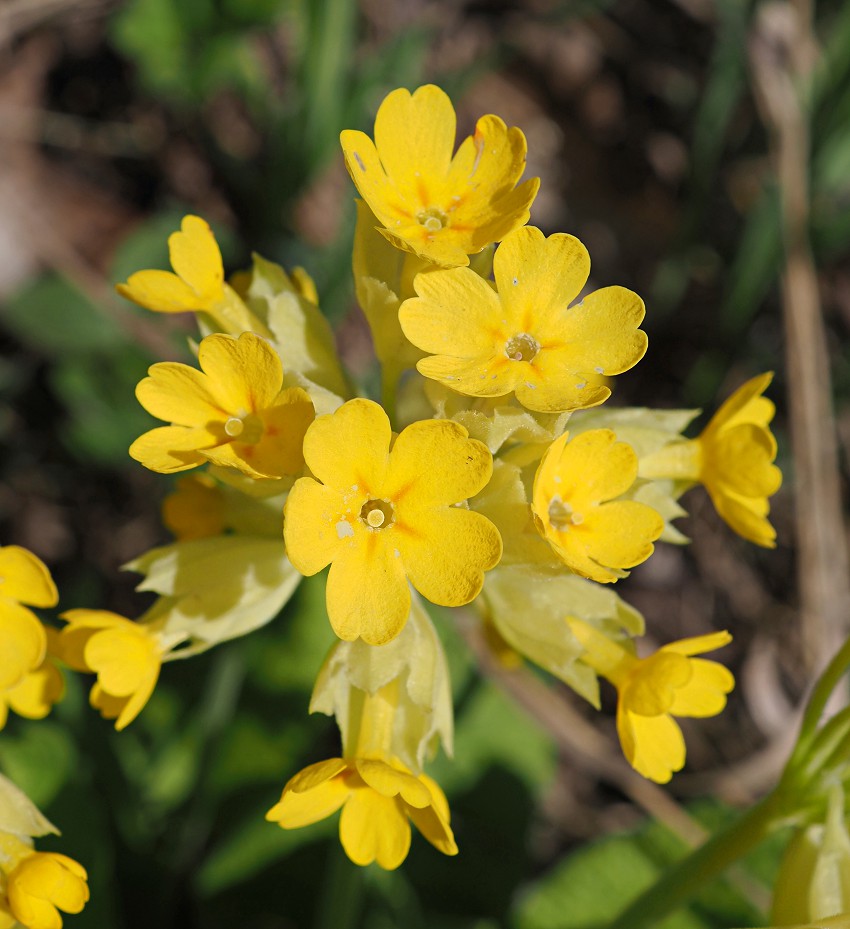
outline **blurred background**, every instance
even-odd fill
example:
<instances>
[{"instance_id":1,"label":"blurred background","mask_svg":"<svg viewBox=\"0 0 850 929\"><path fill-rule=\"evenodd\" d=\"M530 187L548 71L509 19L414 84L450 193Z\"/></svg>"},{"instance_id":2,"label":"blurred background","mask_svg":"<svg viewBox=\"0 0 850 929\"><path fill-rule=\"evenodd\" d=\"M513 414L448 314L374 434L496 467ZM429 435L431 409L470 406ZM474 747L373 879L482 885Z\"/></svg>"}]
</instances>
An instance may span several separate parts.
<instances>
[{"instance_id":1,"label":"blurred background","mask_svg":"<svg viewBox=\"0 0 850 929\"><path fill-rule=\"evenodd\" d=\"M167 538L156 507L172 485L129 460L127 445L152 423L133 397L135 385L153 361L186 359L192 319L152 315L117 298L112 286L140 268L168 268L166 240L186 211L203 215L216 230L228 273L248 263L251 251L311 272L354 377L369 380L369 337L349 280L355 197L337 145L340 128L370 129L379 102L390 89L434 81L455 99L462 138L482 114L495 112L528 136L528 175L543 178L531 222L579 236L591 251L593 286L626 285L646 298L650 351L638 368L618 379L615 403L713 409L749 376L771 369L784 488L772 503L778 549L756 550L723 526L701 489L686 496L688 548L663 546L617 590L643 612L656 642L729 627L736 642L722 654L739 678L726 714L687 729L689 767L665 793L635 782L618 759L610 703L602 717L530 671L475 670L481 643L462 617L438 616L452 666L457 712L457 757L430 769L449 794L461 855L448 861L418 839L400 872L360 871L346 861L333 838L334 821L288 834L262 820L288 778L306 764L339 751L332 722L305 715L313 678L331 641L320 584L306 582L282 617L263 630L191 661L168 665L148 709L121 735L87 708L87 683L70 679L67 699L46 722L12 719L0 737L0 764L63 829L63 839L41 844L77 857L91 872L92 903L68 924L80 928L384 929L586 929L601 925L701 835L772 784L788 746L789 722L814 670L845 630L846 567L836 454L844 461L850 437L850 6L835 0L816 7L740 0L433 0L3 0L0 23L0 540L29 547L52 567L64 609L87 605L137 617L148 604L120 565ZM679 929L758 924L781 841L664 927ZM793 460L790 433L821 462ZM804 469L797 520L793 474Z\"/></svg>"}]
</instances>

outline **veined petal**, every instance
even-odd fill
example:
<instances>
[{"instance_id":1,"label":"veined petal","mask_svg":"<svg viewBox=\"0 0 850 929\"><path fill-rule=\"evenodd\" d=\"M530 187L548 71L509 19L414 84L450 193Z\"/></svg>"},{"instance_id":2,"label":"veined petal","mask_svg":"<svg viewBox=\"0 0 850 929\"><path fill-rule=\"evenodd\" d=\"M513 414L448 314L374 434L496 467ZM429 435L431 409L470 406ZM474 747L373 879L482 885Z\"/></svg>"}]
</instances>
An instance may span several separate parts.
<instances>
[{"instance_id":1,"label":"veined petal","mask_svg":"<svg viewBox=\"0 0 850 929\"><path fill-rule=\"evenodd\" d=\"M447 818L443 818L438 812L436 806L429 806L419 809L411 808L407 811L411 820L424 837L436 848L444 854L451 856L458 854L458 848Z\"/></svg>"},{"instance_id":2,"label":"veined petal","mask_svg":"<svg viewBox=\"0 0 850 929\"><path fill-rule=\"evenodd\" d=\"M6 698L10 706L17 714L30 719L41 719L48 715L52 706L62 698L64 691L64 681L61 673L53 662L45 661L40 667L30 673L17 685L6 692Z\"/></svg>"},{"instance_id":3,"label":"veined petal","mask_svg":"<svg viewBox=\"0 0 850 929\"><path fill-rule=\"evenodd\" d=\"M122 697L128 696L141 687L152 673L157 673L160 665L160 655L156 642L142 631L119 627L112 629L104 629L97 632L91 637L85 647L85 663L98 674L99 681L104 690L115 696Z\"/></svg>"},{"instance_id":4,"label":"veined petal","mask_svg":"<svg viewBox=\"0 0 850 929\"><path fill-rule=\"evenodd\" d=\"M363 132L356 130L344 130L340 136L346 167L360 195L372 211L379 222L394 229L403 222L411 223L411 210L404 197L392 180L388 178L379 158L377 150L372 140Z\"/></svg>"},{"instance_id":5,"label":"veined petal","mask_svg":"<svg viewBox=\"0 0 850 929\"><path fill-rule=\"evenodd\" d=\"M173 233L168 240L170 259L173 268L177 275L197 293L205 307L223 295L224 272L220 250L210 227L201 217L187 214L182 220L181 231Z\"/></svg>"},{"instance_id":6,"label":"veined petal","mask_svg":"<svg viewBox=\"0 0 850 929\"><path fill-rule=\"evenodd\" d=\"M732 637L728 631L724 630L699 636L691 637L676 641L663 646L663 650L670 651L689 656L710 652L725 646L732 641Z\"/></svg>"},{"instance_id":7,"label":"veined petal","mask_svg":"<svg viewBox=\"0 0 850 929\"><path fill-rule=\"evenodd\" d=\"M452 507L419 510L408 524L400 524L397 545L405 569L414 588L432 602L446 606L460 606L470 602L477 596L483 586L484 572L496 566L502 555L502 540L496 527L485 517L478 513Z\"/></svg>"},{"instance_id":8,"label":"veined petal","mask_svg":"<svg viewBox=\"0 0 850 929\"><path fill-rule=\"evenodd\" d=\"M726 523L741 537L766 548L774 548L776 544L776 531L766 517L769 510L768 501L763 497L744 497L734 493L731 489L717 488L707 484L707 489L717 512Z\"/></svg>"},{"instance_id":9,"label":"veined petal","mask_svg":"<svg viewBox=\"0 0 850 929\"><path fill-rule=\"evenodd\" d=\"M468 360L461 360L445 355L432 355L418 361L416 365L418 371L424 376L437 381L458 392L469 396L490 397L498 397L506 395L515 389L526 365L521 362L511 362L502 350L488 355Z\"/></svg>"},{"instance_id":10,"label":"veined petal","mask_svg":"<svg viewBox=\"0 0 850 929\"><path fill-rule=\"evenodd\" d=\"M340 546L334 557L328 577L326 595L328 615L335 633L342 639L352 641L360 637L369 645L380 645L393 639L403 628L410 610L410 594L401 558L390 542L380 537L378 533L395 531L396 526L385 530L365 530L365 536L350 544Z\"/></svg>"},{"instance_id":11,"label":"veined petal","mask_svg":"<svg viewBox=\"0 0 850 929\"><path fill-rule=\"evenodd\" d=\"M304 459L310 469L323 483L340 491L352 491L356 486L369 496L383 485L389 457L389 447L392 433L389 419L380 405L370 400L358 398L347 402L333 413L320 416L311 424L304 438Z\"/></svg>"},{"instance_id":12,"label":"veined petal","mask_svg":"<svg viewBox=\"0 0 850 929\"><path fill-rule=\"evenodd\" d=\"M697 717L709 717L719 714L726 705L726 695L732 691L735 683L733 674L724 666L716 662L697 658L690 660L692 675L686 686L676 691L670 711L674 716Z\"/></svg>"},{"instance_id":13,"label":"veined petal","mask_svg":"<svg viewBox=\"0 0 850 929\"><path fill-rule=\"evenodd\" d=\"M283 829L294 829L313 824L330 816L342 807L351 794L351 789L345 782L343 778L335 777L320 784L306 792L285 791L281 800L265 814L268 821L277 822Z\"/></svg>"},{"instance_id":14,"label":"veined petal","mask_svg":"<svg viewBox=\"0 0 850 929\"><path fill-rule=\"evenodd\" d=\"M403 87L393 91L384 99L377 113L374 128L375 145L386 174L394 178L411 181L416 176L443 178L448 172L454 147L456 131L456 117L451 101L445 92L437 86L429 84L420 87L412 94Z\"/></svg>"},{"instance_id":15,"label":"veined petal","mask_svg":"<svg viewBox=\"0 0 850 929\"><path fill-rule=\"evenodd\" d=\"M586 529L586 549L589 556L605 566L622 569L634 567L649 558L654 549L653 543L663 531L664 523L660 515L649 506L635 501L619 501L601 505L587 514L585 523L576 529Z\"/></svg>"},{"instance_id":16,"label":"veined petal","mask_svg":"<svg viewBox=\"0 0 850 929\"><path fill-rule=\"evenodd\" d=\"M52 607L58 602L58 593L49 571L42 561L27 549L14 545L0 547L0 597L4 597L36 607Z\"/></svg>"},{"instance_id":17,"label":"veined petal","mask_svg":"<svg viewBox=\"0 0 850 929\"><path fill-rule=\"evenodd\" d=\"M208 378L209 390L221 409L236 415L260 411L273 404L281 390L283 379L283 371L279 356L266 340L252 332L243 332L238 339L219 333L208 336L202 340L199 350L199 364Z\"/></svg>"},{"instance_id":18,"label":"veined petal","mask_svg":"<svg viewBox=\"0 0 850 929\"><path fill-rule=\"evenodd\" d=\"M370 789L362 789L355 792L344 806L340 821L340 840L347 855L356 864L363 866L375 861L385 870L394 870L403 862L408 853L411 839L409 823L399 800L387 798Z\"/></svg>"},{"instance_id":19,"label":"veined petal","mask_svg":"<svg viewBox=\"0 0 850 929\"><path fill-rule=\"evenodd\" d=\"M305 477L296 481L287 498L284 508L284 536L287 555L294 566L301 574L312 576L325 567L339 554L345 542L355 531L350 521L359 514L346 514L344 502L338 491Z\"/></svg>"},{"instance_id":20,"label":"veined petal","mask_svg":"<svg viewBox=\"0 0 850 929\"><path fill-rule=\"evenodd\" d=\"M431 796L428 787L420 782L420 780L411 774L397 769L383 761L374 759L357 759L355 763L358 772L365 783L384 797L390 798L399 796L412 807L421 808L431 804Z\"/></svg>"},{"instance_id":21,"label":"veined petal","mask_svg":"<svg viewBox=\"0 0 850 929\"><path fill-rule=\"evenodd\" d=\"M771 463L776 456L776 443L771 433L763 427L749 423L742 423L718 433L717 440L711 443L703 458L703 467L706 473L701 477L707 483L723 481L737 493L749 497L767 497L776 493L781 485L782 477L780 469Z\"/></svg>"},{"instance_id":22,"label":"veined petal","mask_svg":"<svg viewBox=\"0 0 850 929\"><path fill-rule=\"evenodd\" d=\"M416 507L429 503L455 504L474 496L486 485L492 474L493 466L492 455L483 443L469 438L466 428L452 420L425 420L415 422L403 430L393 445L386 481L386 492L401 510L406 500L414 499ZM427 467L424 462L439 462L439 467Z\"/></svg>"},{"instance_id":23,"label":"veined petal","mask_svg":"<svg viewBox=\"0 0 850 929\"><path fill-rule=\"evenodd\" d=\"M533 331L532 326L541 323L553 315L560 316L578 295L586 282L590 271L590 259L586 248L578 239L570 235L558 233L546 238L538 228L528 226L516 230L506 237L496 251L494 262L494 274L500 299L512 320L517 320L523 331Z\"/></svg>"},{"instance_id":24,"label":"veined petal","mask_svg":"<svg viewBox=\"0 0 850 929\"><path fill-rule=\"evenodd\" d=\"M679 725L667 714L651 717L636 715L618 705L617 716L617 728L624 754L634 769L646 778L661 784L669 782L674 772L681 770L685 761L685 744Z\"/></svg>"},{"instance_id":25,"label":"veined petal","mask_svg":"<svg viewBox=\"0 0 850 929\"><path fill-rule=\"evenodd\" d=\"M461 194L455 209L458 221L471 225L479 225L472 219L479 220L481 207L486 203L493 214L498 214L495 203L511 192L525 169L527 145L523 132L517 127L508 128L501 118L491 113L478 119L473 135L464 140L453 159L445 187ZM463 197L466 187L470 192Z\"/></svg>"},{"instance_id":26,"label":"veined petal","mask_svg":"<svg viewBox=\"0 0 850 929\"><path fill-rule=\"evenodd\" d=\"M145 308L156 312L177 313L204 309L203 301L195 291L175 274L160 270L144 270L132 274L125 284L116 284L116 290L120 295Z\"/></svg>"},{"instance_id":27,"label":"veined petal","mask_svg":"<svg viewBox=\"0 0 850 929\"><path fill-rule=\"evenodd\" d=\"M14 601L0 598L0 691L5 690L19 683L29 673L37 668L43 660L47 650L47 639L45 630L42 624L30 610Z\"/></svg>"},{"instance_id":28,"label":"veined petal","mask_svg":"<svg viewBox=\"0 0 850 929\"><path fill-rule=\"evenodd\" d=\"M480 209L477 204L469 203L469 211L465 210L456 217L458 222L468 221L467 216L475 210L478 214L478 222L471 232L471 253L477 253L492 242L499 242L509 233L528 222L530 215L530 207L539 190L540 178L531 178L511 190L492 200L486 212Z\"/></svg>"},{"instance_id":29,"label":"veined petal","mask_svg":"<svg viewBox=\"0 0 850 929\"><path fill-rule=\"evenodd\" d=\"M527 409L539 412L557 412L589 408L601 404L611 396L611 390L605 386L588 383L589 372L584 365L584 358L571 346L561 348L545 348L540 351L532 364L527 365L528 371L515 388L517 400Z\"/></svg>"},{"instance_id":30,"label":"veined petal","mask_svg":"<svg viewBox=\"0 0 850 929\"><path fill-rule=\"evenodd\" d=\"M724 428L729 428L744 422L751 422L766 427L773 417L775 410L773 402L761 396L773 380L773 372L766 372L750 379L738 388L717 410L706 429L704 434Z\"/></svg>"},{"instance_id":31,"label":"veined petal","mask_svg":"<svg viewBox=\"0 0 850 929\"><path fill-rule=\"evenodd\" d=\"M152 415L167 422L188 427L202 428L225 419L229 414L229 408L222 405L212 389L209 378L199 371L185 364L173 362L159 362L149 368L149 376L140 381L136 388L136 396L140 404Z\"/></svg>"},{"instance_id":32,"label":"veined petal","mask_svg":"<svg viewBox=\"0 0 850 929\"><path fill-rule=\"evenodd\" d=\"M311 791L342 773L349 765L343 758L332 758L315 763L297 773L286 785L284 790L299 793L304 793Z\"/></svg>"},{"instance_id":33,"label":"veined petal","mask_svg":"<svg viewBox=\"0 0 850 929\"><path fill-rule=\"evenodd\" d=\"M153 429L136 439L130 447L129 453L132 458L151 470L161 473L173 473L190 469L204 463L206 459L201 450L215 446L217 438L205 428L190 428L182 426L166 426Z\"/></svg>"}]
</instances>

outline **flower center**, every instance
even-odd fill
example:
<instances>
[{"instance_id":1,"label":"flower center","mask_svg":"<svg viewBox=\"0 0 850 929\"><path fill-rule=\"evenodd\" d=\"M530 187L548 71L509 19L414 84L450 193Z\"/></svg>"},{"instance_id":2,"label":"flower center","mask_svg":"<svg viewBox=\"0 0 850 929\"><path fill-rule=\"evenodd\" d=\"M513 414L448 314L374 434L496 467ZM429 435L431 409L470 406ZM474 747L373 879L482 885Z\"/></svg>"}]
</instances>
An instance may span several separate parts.
<instances>
[{"instance_id":1,"label":"flower center","mask_svg":"<svg viewBox=\"0 0 850 929\"><path fill-rule=\"evenodd\" d=\"M434 207L430 207L419 212L416 216L417 222L425 228L429 232L438 232L448 225L448 216L442 211Z\"/></svg>"},{"instance_id":2,"label":"flower center","mask_svg":"<svg viewBox=\"0 0 850 929\"><path fill-rule=\"evenodd\" d=\"M260 418L252 414L246 413L228 417L224 424L224 431L229 438L238 440L244 444L253 444L259 441L263 433L263 424Z\"/></svg>"},{"instance_id":3,"label":"flower center","mask_svg":"<svg viewBox=\"0 0 850 929\"><path fill-rule=\"evenodd\" d=\"M390 526L394 521L394 509L391 502L381 499L367 500L363 505L360 512L360 518L371 528L376 530Z\"/></svg>"},{"instance_id":4,"label":"flower center","mask_svg":"<svg viewBox=\"0 0 850 929\"><path fill-rule=\"evenodd\" d=\"M540 350L541 346L533 336L527 333L520 333L513 336L505 345L505 353L508 358L515 361L531 362L537 355Z\"/></svg>"},{"instance_id":5,"label":"flower center","mask_svg":"<svg viewBox=\"0 0 850 929\"><path fill-rule=\"evenodd\" d=\"M548 513L550 524L558 531L565 531L574 526L580 525L583 521L583 516L573 510L572 506L567 502L562 500L560 496L556 496L551 499L548 509Z\"/></svg>"}]
</instances>

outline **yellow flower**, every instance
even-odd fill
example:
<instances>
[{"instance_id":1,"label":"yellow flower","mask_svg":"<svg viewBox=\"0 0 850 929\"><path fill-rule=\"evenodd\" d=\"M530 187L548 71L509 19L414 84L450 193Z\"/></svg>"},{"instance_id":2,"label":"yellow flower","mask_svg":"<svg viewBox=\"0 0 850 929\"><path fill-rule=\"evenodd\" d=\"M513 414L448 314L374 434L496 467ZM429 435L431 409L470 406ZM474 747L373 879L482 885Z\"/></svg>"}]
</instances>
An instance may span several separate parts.
<instances>
[{"instance_id":1,"label":"yellow flower","mask_svg":"<svg viewBox=\"0 0 850 929\"><path fill-rule=\"evenodd\" d=\"M411 839L410 820L431 844L448 856L458 853L449 821L449 809L445 796L435 781L423 774L416 776L399 763L388 763L384 760L360 758L350 759L334 758L309 766L297 774L286 784L280 801L266 815L267 820L278 823L283 829L294 829L320 821L342 808L339 829L341 842L348 857L356 864L364 866L376 861L380 867L390 871L397 868L407 856Z\"/></svg>"},{"instance_id":2,"label":"yellow flower","mask_svg":"<svg viewBox=\"0 0 850 929\"><path fill-rule=\"evenodd\" d=\"M762 395L772 380L772 371L755 377L745 383L724 402L698 438L673 442L656 452L640 459L640 477L652 479L673 479L687 483L698 482L705 486L718 513L730 527L742 537L764 547L775 547L776 532L767 518L769 511L768 497L777 492L782 482L782 472L773 464L777 451L776 441L768 426L776 412L773 402Z\"/></svg>"},{"instance_id":3,"label":"yellow flower","mask_svg":"<svg viewBox=\"0 0 850 929\"><path fill-rule=\"evenodd\" d=\"M690 657L720 648L732 640L726 631L681 640L664 646L651 656L641 659L587 623L568 617L568 625L586 651L580 659L612 683L618 690L617 729L625 758L641 775L658 783L665 783L685 765L685 745L681 730L673 717L709 717L719 714L726 705L726 695L734 688L734 678L728 670L717 662Z\"/></svg>"},{"instance_id":4,"label":"yellow flower","mask_svg":"<svg viewBox=\"0 0 850 929\"><path fill-rule=\"evenodd\" d=\"M156 631L146 624L136 623L117 614L105 610L73 609L61 615L69 623L62 632L63 660L74 670L97 674L97 681L90 692L90 703L107 719L115 719L115 730L123 730L144 707L154 690L159 674L165 647Z\"/></svg>"},{"instance_id":5,"label":"yellow flower","mask_svg":"<svg viewBox=\"0 0 850 929\"><path fill-rule=\"evenodd\" d=\"M519 128L508 128L500 118L490 114L479 119L473 136L467 138L453 157L457 120L449 97L435 85L424 85L411 94L404 88L397 89L386 97L375 116L374 143L363 131L345 130L340 137L346 165L359 192L384 228L379 229L392 244L443 266L466 266L469 254L476 253L528 221L529 208L539 188L539 179L531 179L516 187L525 167L526 140Z\"/></svg>"},{"instance_id":6,"label":"yellow flower","mask_svg":"<svg viewBox=\"0 0 850 929\"><path fill-rule=\"evenodd\" d=\"M59 910L75 914L81 912L89 898L86 870L70 857L56 853L34 852L29 848L14 868L8 873L6 885L7 910L12 921L8 925L14 925L15 921L27 929L61 929L63 922ZM0 903L0 927L5 925L2 921L4 914Z\"/></svg>"},{"instance_id":7,"label":"yellow flower","mask_svg":"<svg viewBox=\"0 0 850 929\"><path fill-rule=\"evenodd\" d=\"M419 297L404 301L398 315L404 334L417 347L432 354L416 363L419 372L461 393L479 397L499 397L513 393L525 408L543 413L598 406L612 394L600 377L622 373L636 364L646 352L647 336L638 328L644 316L643 300L623 287L607 287L589 294L573 306L588 278L590 262L586 248L575 237L559 232L547 238L533 226L512 231L495 252L494 269L496 288L466 267L419 274L413 283Z\"/></svg>"},{"instance_id":8,"label":"yellow flower","mask_svg":"<svg viewBox=\"0 0 850 929\"><path fill-rule=\"evenodd\" d=\"M201 473L185 476L176 481L176 490L167 496L163 502L162 511L163 522L179 541L184 541L221 535L225 528L225 502L216 482L208 474Z\"/></svg>"},{"instance_id":9,"label":"yellow flower","mask_svg":"<svg viewBox=\"0 0 850 929\"><path fill-rule=\"evenodd\" d=\"M118 293L141 306L157 312L174 313L192 311L202 312L211 317L215 327L230 332L238 332L256 327L256 322L239 296L225 281L221 254L213 233L208 224L200 217L188 215L182 219L181 231L173 233L168 240L170 258L174 273L158 270L143 270L130 276L127 282L116 286Z\"/></svg>"},{"instance_id":10,"label":"yellow flower","mask_svg":"<svg viewBox=\"0 0 850 929\"><path fill-rule=\"evenodd\" d=\"M586 432L569 441L567 432L551 444L540 463L534 482L532 508L538 528L564 563L576 573L601 583L612 582L625 575L623 569L633 567L647 559L653 552L653 542L663 530L663 520L653 509L639 502L617 499L631 487L637 475L637 457L629 445L617 441L611 430L599 429Z\"/></svg>"},{"instance_id":11,"label":"yellow flower","mask_svg":"<svg viewBox=\"0 0 850 929\"><path fill-rule=\"evenodd\" d=\"M456 505L479 493L492 473L492 456L483 444L471 439L462 425L446 420L419 421L409 426L392 442L391 424L382 408L371 400L357 399L346 403L334 413L316 418L304 438L304 460L317 479L301 478L294 485L285 505L284 534L289 558L297 570L309 577L331 564L327 585L327 610L337 636L350 641L360 636L369 644L383 644L399 633L411 609L408 581L427 599L445 606L460 606L474 599L482 588L484 572L495 566L501 555L501 538L490 520Z\"/></svg>"},{"instance_id":12,"label":"yellow flower","mask_svg":"<svg viewBox=\"0 0 850 929\"><path fill-rule=\"evenodd\" d=\"M237 469L253 477L279 478L297 473L303 465L301 446L304 434L315 413L307 391L299 387L283 388L283 370L278 355L264 339L247 331L237 338L217 333L202 340L199 350L200 372L185 364L167 362L152 365L148 376L139 383L136 393L140 403L153 415L173 424L148 431L131 445L130 455L152 470L169 473L190 469L206 462Z\"/></svg>"},{"instance_id":13,"label":"yellow flower","mask_svg":"<svg viewBox=\"0 0 850 929\"><path fill-rule=\"evenodd\" d=\"M62 696L63 688L61 674L48 656L48 632L36 615L23 604L38 607L51 607L57 603L58 595L48 569L34 554L18 546L0 547L0 729L5 725L9 707L27 718L42 718Z\"/></svg>"}]
</instances>

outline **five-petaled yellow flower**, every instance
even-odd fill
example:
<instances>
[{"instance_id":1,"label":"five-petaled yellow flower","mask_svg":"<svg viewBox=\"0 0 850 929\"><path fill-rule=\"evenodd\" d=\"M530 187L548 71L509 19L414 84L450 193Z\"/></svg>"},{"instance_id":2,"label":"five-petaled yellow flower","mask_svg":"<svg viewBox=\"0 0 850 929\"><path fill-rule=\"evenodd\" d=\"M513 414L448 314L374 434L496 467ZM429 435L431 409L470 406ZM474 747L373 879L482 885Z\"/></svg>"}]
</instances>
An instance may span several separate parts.
<instances>
[{"instance_id":1,"label":"five-petaled yellow flower","mask_svg":"<svg viewBox=\"0 0 850 929\"><path fill-rule=\"evenodd\" d=\"M681 640L664 646L652 655L642 659L585 622L569 617L568 625L586 651L580 659L612 683L618 690L617 729L625 757L641 775L658 783L665 783L684 766L686 751L681 729L673 717L709 717L719 714L726 705L726 696L734 687L734 676L720 663L691 656L716 650L732 640L726 631Z\"/></svg>"},{"instance_id":2,"label":"five-petaled yellow flower","mask_svg":"<svg viewBox=\"0 0 850 929\"><path fill-rule=\"evenodd\" d=\"M20 715L35 719L44 717L62 696L63 684L61 673L51 659L49 632L33 612L22 604L38 607L51 607L57 603L58 595L48 569L34 554L18 546L11 545L0 548L0 730L4 726L10 708Z\"/></svg>"},{"instance_id":3,"label":"five-petaled yellow flower","mask_svg":"<svg viewBox=\"0 0 850 929\"><path fill-rule=\"evenodd\" d=\"M73 609L61 615L69 623L62 632L62 659L74 670L97 674L97 681L90 692L90 703L107 719L115 719L115 728L120 731L133 721L149 700L157 682L165 649L158 633L150 627L105 610Z\"/></svg>"},{"instance_id":4,"label":"five-petaled yellow flower","mask_svg":"<svg viewBox=\"0 0 850 929\"><path fill-rule=\"evenodd\" d=\"M570 441L568 432L552 443L540 463L534 481L532 508L538 529L566 565L576 573L601 583L612 582L625 575L623 569L634 567L647 559L653 552L653 543L663 531L663 519L651 507L633 500L616 500L631 487L637 475L637 456L628 444L618 441L611 430L599 429L582 433Z\"/></svg>"},{"instance_id":5,"label":"five-petaled yellow flower","mask_svg":"<svg viewBox=\"0 0 850 929\"><path fill-rule=\"evenodd\" d=\"M219 333L203 338L199 350L200 371L185 364L168 362L154 364L135 390L141 405L153 415L173 424L146 432L130 446L130 455L152 470L169 473L186 470L206 462L237 469L253 477L279 478L296 474L303 467L302 440L308 425L314 418L314 407L307 392L299 387L283 388L283 370L278 354L262 337L247 331L237 338Z\"/></svg>"},{"instance_id":6,"label":"five-petaled yellow flower","mask_svg":"<svg viewBox=\"0 0 850 929\"><path fill-rule=\"evenodd\" d=\"M313 575L331 563L327 586L327 609L332 626L340 638L379 645L399 634L411 609L408 581L426 598L441 605L460 606L473 600L482 589L484 572L498 564L502 549L500 533L486 517L458 506L484 488L492 473L492 458L484 443L469 438L466 428L449 420L415 421L394 439L388 417L379 405L363 398L346 402L335 413L317 417L304 436L304 461L317 479L302 477L294 485L285 505L284 533L289 560L302 574Z\"/></svg>"},{"instance_id":7,"label":"five-petaled yellow flower","mask_svg":"<svg viewBox=\"0 0 850 929\"><path fill-rule=\"evenodd\" d=\"M359 192L383 227L379 230L396 246L445 267L466 266L469 257L528 221L530 207L540 185L537 177L516 186L525 168L526 140L519 128L509 128L495 114L480 118L472 136L466 139L453 157L456 129L456 116L448 95L435 85L424 85L411 94L405 88L396 89L384 99L375 118L374 142L363 132L345 129L340 136L347 168Z\"/></svg>"},{"instance_id":8,"label":"five-petaled yellow flower","mask_svg":"<svg viewBox=\"0 0 850 929\"><path fill-rule=\"evenodd\" d=\"M615 285L594 292L572 307L587 280L591 263L586 249L577 238L559 232L547 238L536 227L524 227L508 235L496 251L494 265L495 288L467 267L419 274L413 283L419 297L404 301L398 315L404 334L415 346L432 354L416 363L419 372L467 396L500 397L513 393L526 409L543 412L567 411L599 405L610 396L611 390L600 383L600 377L622 373L636 364L646 352L647 336L638 328L644 316L644 302L633 292Z\"/></svg>"},{"instance_id":9,"label":"five-petaled yellow flower","mask_svg":"<svg viewBox=\"0 0 850 929\"><path fill-rule=\"evenodd\" d=\"M744 538L764 547L775 547L776 532L767 517L770 509L768 498L778 491L782 481L781 471L773 462L777 453L777 443L769 427L775 412L774 402L762 395L772 380L772 371L748 380L722 404L700 436L695 439L677 441L640 460L639 476L649 478L667 478L704 484L718 513L734 531Z\"/></svg>"},{"instance_id":10,"label":"five-petaled yellow flower","mask_svg":"<svg viewBox=\"0 0 850 929\"><path fill-rule=\"evenodd\" d=\"M283 829L293 829L312 824L333 814L342 807L339 829L341 843L348 857L356 864L365 866L376 860L380 867L389 870L397 868L406 858L411 842L411 820L430 843L446 855L457 855L457 848L449 822L449 808L444 794L434 780L423 774L415 775L399 763L370 758L334 758L309 766L297 774L286 784L281 799L266 815L266 819L278 823Z\"/></svg>"}]
</instances>

